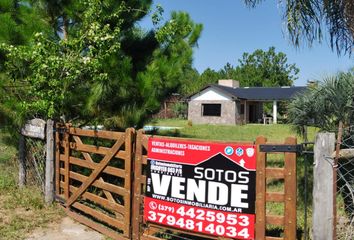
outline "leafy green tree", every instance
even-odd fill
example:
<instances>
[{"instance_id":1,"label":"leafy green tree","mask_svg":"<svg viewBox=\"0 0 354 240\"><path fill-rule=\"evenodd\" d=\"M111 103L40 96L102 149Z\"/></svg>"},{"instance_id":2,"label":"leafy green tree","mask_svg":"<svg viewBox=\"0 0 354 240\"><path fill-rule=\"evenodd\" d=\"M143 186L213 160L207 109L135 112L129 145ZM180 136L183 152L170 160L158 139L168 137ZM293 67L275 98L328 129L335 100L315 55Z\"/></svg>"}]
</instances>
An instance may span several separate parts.
<instances>
[{"instance_id":1,"label":"leafy green tree","mask_svg":"<svg viewBox=\"0 0 354 240\"><path fill-rule=\"evenodd\" d=\"M117 40L120 36L120 30L119 26L112 29L104 22L112 18L118 18L119 15L106 15L99 10L99 6L92 1L87 3L87 7L81 29L77 34L80 38L73 38L69 40L56 41L41 33L37 33L35 41L30 46L20 46L16 47L7 45L2 45L7 52L8 61L5 64L8 76L12 79L14 83L11 87L19 86L23 86L14 92L13 97L17 100L21 96L21 101L15 101L18 116L23 115L22 119L38 116L39 117L49 118L63 116L71 116L77 111L79 115L80 106L86 97L82 93L90 90L90 83L101 81L105 81L108 77L104 72L105 63L106 59L119 50L120 44Z\"/></svg>"},{"instance_id":2,"label":"leafy green tree","mask_svg":"<svg viewBox=\"0 0 354 240\"><path fill-rule=\"evenodd\" d=\"M193 72L189 77L187 76L184 81L182 91L181 93L185 95L189 95L195 93L201 89L209 84L213 84L217 82L220 78L219 73L214 70L207 68L203 73L199 75L195 70Z\"/></svg>"},{"instance_id":3,"label":"leafy green tree","mask_svg":"<svg viewBox=\"0 0 354 240\"><path fill-rule=\"evenodd\" d=\"M176 91L179 93L183 96L187 96L198 91L200 88L199 84L198 86L198 81L200 76L199 72L194 68L190 67L190 68L185 69L181 82L180 88Z\"/></svg>"},{"instance_id":4,"label":"leafy green tree","mask_svg":"<svg viewBox=\"0 0 354 240\"><path fill-rule=\"evenodd\" d=\"M281 1L277 1L283 6L282 8L284 12L283 17L290 39L295 46L300 46L303 42L307 43L311 46L314 41L318 41L321 42L326 34L324 32L328 32L332 49L336 49L338 53L352 53L353 49L354 41L354 1L350 0L341 0L337 1L331 0L291 0ZM265 0L244 0L247 5L253 7Z\"/></svg>"},{"instance_id":5,"label":"leafy green tree","mask_svg":"<svg viewBox=\"0 0 354 240\"><path fill-rule=\"evenodd\" d=\"M354 72L345 73L341 72L334 76L327 77L317 85L313 85L308 91L296 97L289 106L289 119L294 128L299 134L303 135L305 140L307 140L307 126L314 126L319 128L320 130L338 132L337 141L341 144L341 148L346 148L353 145L353 132L352 127L354 119ZM354 179L351 174L340 176L337 183L344 200L344 209L348 217L352 217L354 206L352 191L350 185L354 183ZM342 163L340 172L348 172L352 170L354 166L352 156L347 159L342 159L340 163ZM334 163L337 164L337 159L334 159ZM339 137L343 134L343 140Z\"/></svg>"},{"instance_id":6,"label":"leafy green tree","mask_svg":"<svg viewBox=\"0 0 354 240\"><path fill-rule=\"evenodd\" d=\"M68 36L68 33L70 26L74 26L78 21L78 18L84 6L82 5L80 1L66 0L59 0L61 1L53 0L31 0L31 7L35 9L37 14L51 26L52 34L58 38L63 37L65 40Z\"/></svg>"},{"instance_id":7,"label":"leafy green tree","mask_svg":"<svg viewBox=\"0 0 354 240\"><path fill-rule=\"evenodd\" d=\"M354 86L354 74L351 72L345 73L341 72L334 76L327 77L321 82L316 85L314 85L307 91L300 95L296 96L289 106L289 121L294 127L297 132L301 134L305 133L306 126L314 126L327 131L334 131L338 128L340 121L344 126L348 126L353 123L353 115L354 107L353 109Z\"/></svg>"},{"instance_id":8,"label":"leafy green tree","mask_svg":"<svg viewBox=\"0 0 354 240\"><path fill-rule=\"evenodd\" d=\"M6 43L12 45L25 45L29 43L33 37L34 32L46 31L50 30L48 25L43 21L41 19L33 8L29 5L29 1L9 0L0 0L0 43ZM2 78L2 74L3 64L5 60L4 52L0 51L0 79Z\"/></svg>"},{"instance_id":9,"label":"leafy green tree","mask_svg":"<svg viewBox=\"0 0 354 240\"><path fill-rule=\"evenodd\" d=\"M223 68L219 70L218 74L221 76L218 76L224 79L237 79L235 78L236 76L236 70L230 63L226 63L226 64Z\"/></svg>"},{"instance_id":10,"label":"leafy green tree","mask_svg":"<svg viewBox=\"0 0 354 240\"><path fill-rule=\"evenodd\" d=\"M126 105L121 108L117 108L117 102L111 101L108 96L108 102L113 103L107 105L107 101L102 101L107 108L106 112L109 113L113 111L117 112L110 117L106 116L105 119L107 125L116 126L141 126L147 117L157 112L160 108L161 102L173 92L177 91L180 87L183 80L183 74L185 70L191 68L192 60L192 48L196 43L202 29L201 24L194 24L191 20L188 14L180 12L173 12L170 20L158 30L156 34L161 47L156 48L151 54L149 60L143 69L137 68L136 74L131 75L133 85L122 93L130 95L126 98ZM141 63L137 62L140 67ZM96 99L94 102L99 103Z\"/></svg>"},{"instance_id":11,"label":"leafy green tree","mask_svg":"<svg viewBox=\"0 0 354 240\"><path fill-rule=\"evenodd\" d=\"M200 76L199 84L202 88L203 87L209 84L217 83L220 78L220 74L216 71L209 68L207 68Z\"/></svg>"},{"instance_id":12,"label":"leafy green tree","mask_svg":"<svg viewBox=\"0 0 354 240\"><path fill-rule=\"evenodd\" d=\"M33 33L45 30L47 28L47 24L41 20L34 10L29 6L29 1L9 0L0 0L0 42L15 45L23 45L28 43L32 37Z\"/></svg>"},{"instance_id":13,"label":"leafy green tree","mask_svg":"<svg viewBox=\"0 0 354 240\"><path fill-rule=\"evenodd\" d=\"M196 44L202 28L201 24L194 24L187 13L173 13L170 21L147 33L136 27L135 22L147 14L146 9L152 1L129 1L129 5L124 2L108 1L101 2L93 0L79 2L78 6L84 9L75 20L70 20L67 31L68 37L63 39L53 38L47 34L37 34L34 42L29 46L14 47L5 44L1 46L7 53L6 71L9 78L13 79L11 97L0 104L3 111L9 116L22 120L33 117L52 118L73 121L78 124L103 123L112 128L122 128L130 126L141 126L146 118L158 110L163 99L171 92L179 88L184 70L191 67L193 48ZM15 84L27 87L16 88Z\"/></svg>"},{"instance_id":14,"label":"leafy green tree","mask_svg":"<svg viewBox=\"0 0 354 240\"><path fill-rule=\"evenodd\" d=\"M291 86L296 79L299 71L295 64L289 64L287 58L285 54L281 52L277 53L274 47L270 47L267 52L260 49L255 50L253 53L244 53L241 60L239 58L239 65L234 68L228 63L219 73L224 78L228 78L232 79L239 80L241 86L265 87L278 86Z\"/></svg>"},{"instance_id":15,"label":"leafy green tree","mask_svg":"<svg viewBox=\"0 0 354 240\"><path fill-rule=\"evenodd\" d=\"M213 70L209 68L199 75L194 71L186 74L183 88L179 90L182 94L187 95L192 94L209 84L216 84L219 79L232 79L240 81L240 86L259 87L288 86L292 86L297 77L299 70L295 64L289 64L285 53L280 52L276 52L274 47L270 47L267 52L260 49L255 50L253 53L244 53L241 59L238 60L239 65L235 67L228 63L218 71Z\"/></svg>"},{"instance_id":16,"label":"leafy green tree","mask_svg":"<svg viewBox=\"0 0 354 240\"><path fill-rule=\"evenodd\" d=\"M49 25L44 21L40 17L30 5L30 2L26 0L22 1L16 0L0 0L0 43L5 43L11 46L28 45L31 41L35 32L49 32ZM14 86L9 87L9 85L14 85L4 73L4 62L6 61L5 52L0 50L0 112L3 111L0 115L0 124L4 124L10 111L5 111L6 106L2 106L1 102L10 102L9 95L14 89ZM19 88L23 86L15 86Z\"/></svg>"}]
</instances>

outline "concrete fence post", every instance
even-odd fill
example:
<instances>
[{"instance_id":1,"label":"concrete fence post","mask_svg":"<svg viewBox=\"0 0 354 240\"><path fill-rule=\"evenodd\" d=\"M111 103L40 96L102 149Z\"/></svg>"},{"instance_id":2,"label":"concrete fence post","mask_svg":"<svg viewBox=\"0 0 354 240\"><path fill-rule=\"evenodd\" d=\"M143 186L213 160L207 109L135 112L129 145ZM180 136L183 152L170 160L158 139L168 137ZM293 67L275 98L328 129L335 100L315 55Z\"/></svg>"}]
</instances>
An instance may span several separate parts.
<instances>
[{"instance_id":1,"label":"concrete fence post","mask_svg":"<svg viewBox=\"0 0 354 240\"><path fill-rule=\"evenodd\" d=\"M20 188L21 187L25 186L26 182L26 154L25 150L26 146L25 142L25 138L20 132L19 145L19 183L18 182Z\"/></svg>"},{"instance_id":2,"label":"concrete fence post","mask_svg":"<svg viewBox=\"0 0 354 240\"><path fill-rule=\"evenodd\" d=\"M55 154L54 147L54 124L53 120L49 119L48 121L47 119L46 134L46 149L45 180L45 202L50 205L53 201L54 197L54 152Z\"/></svg>"},{"instance_id":3,"label":"concrete fence post","mask_svg":"<svg viewBox=\"0 0 354 240\"><path fill-rule=\"evenodd\" d=\"M316 136L314 148L314 164L313 173L314 177L313 190L313 240L331 239L333 234L333 186L333 159L330 158L335 148L335 134L326 132L324 133L318 133Z\"/></svg>"}]
</instances>

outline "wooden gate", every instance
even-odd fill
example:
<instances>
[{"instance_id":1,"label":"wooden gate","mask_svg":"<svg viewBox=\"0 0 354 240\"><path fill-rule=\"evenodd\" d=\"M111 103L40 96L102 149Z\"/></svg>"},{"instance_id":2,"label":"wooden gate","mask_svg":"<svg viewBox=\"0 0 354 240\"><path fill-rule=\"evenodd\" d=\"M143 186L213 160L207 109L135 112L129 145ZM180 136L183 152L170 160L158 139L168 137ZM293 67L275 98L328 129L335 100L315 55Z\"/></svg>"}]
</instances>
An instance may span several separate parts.
<instances>
[{"instance_id":1,"label":"wooden gate","mask_svg":"<svg viewBox=\"0 0 354 240\"><path fill-rule=\"evenodd\" d=\"M131 189L132 173L131 168L133 148L132 149L134 129L128 129L124 132L114 132L77 129L67 125L65 126L57 126L56 137L56 197L62 202L66 212L69 216L110 237L116 239L130 239L131 199Z\"/></svg>"},{"instance_id":2,"label":"wooden gate","mask_svg":"<svg viewBox=\"0 0 354 240\"><path fill-rule=\"evenodd\" d=\"M290 137L285 140L284 144L268 144L268 150L260 149L260 147L267 148L267 139L263 137L259 137L257 140L259 152L257 156L256 201L256 223L255 228L256 239L279 240L296 239L296 233L297 219L296 210L297 196L296 153L297 143L296 138ZM281 232L280 236L275 237L266 231L270 225L275 226L282 231ZM282 205L282 212L277 214L272 213L269 208L270 204L278 204ZM272 190L271 187L274 182L282 182L282 190ZM269 160L274 153L280 161L277 163L272 165Z\"/></svg>"},{"instance_id":3,"label":"wooden gate","mask_svg":"<svg viewBox=\"0 0 354 240\"><path fill-rule=\"evenodd\" d=\"M181 236L185 239L193 239L202 237L198 239L226 239L181 230L144 222L143 217L144 195L146 179L145 172L147 162L148 142L148 136L140 129L136 135L134 129L128 129L124 132L86 130L65 126L57 126L56 135L56 198L61 201L67 214L82 223L114 239L154 240L163 239L163 235ZM257 151L256 210L255 234L257 240L269 240L296 239L296 152L288 150L289 146L296 146L296 138L288 138L284 143L276 146L281 146L282 151L273 150L268 152L261 150L261 146L275 146L268 143L265 137L258 137L255 143ZM275 215L268 211L267 206L271 202L284 204L282 213ZM273 179L283 181L283 191L272 191L269 187L272 183ZM277 236L272 236L267 230L268 225L279 226L283 233ZM268 164L270 154L277 154L279 161L283 166L272 166Z\"/></svg>"}]
</instances>

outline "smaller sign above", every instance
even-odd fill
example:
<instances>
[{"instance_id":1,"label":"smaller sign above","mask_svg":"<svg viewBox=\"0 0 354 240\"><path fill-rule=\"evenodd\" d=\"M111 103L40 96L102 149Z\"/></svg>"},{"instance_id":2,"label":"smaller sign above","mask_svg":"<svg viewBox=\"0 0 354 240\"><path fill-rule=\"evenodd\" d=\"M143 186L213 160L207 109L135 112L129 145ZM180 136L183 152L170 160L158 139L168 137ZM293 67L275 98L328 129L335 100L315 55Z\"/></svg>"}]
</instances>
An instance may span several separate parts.
<instances>
[{"instance_id":1,"label":"smaller sign above","mask_svg":"<svg viewBox=\"0 0 354 240\"><path fill-rule=\"evenodd\" d=\"M36 119L29 120L21 130L21 134L25 136L34 138L45 139L45 127L46 123L45 121L41 119L35 118Z\"/></svg>"}]
</instances>

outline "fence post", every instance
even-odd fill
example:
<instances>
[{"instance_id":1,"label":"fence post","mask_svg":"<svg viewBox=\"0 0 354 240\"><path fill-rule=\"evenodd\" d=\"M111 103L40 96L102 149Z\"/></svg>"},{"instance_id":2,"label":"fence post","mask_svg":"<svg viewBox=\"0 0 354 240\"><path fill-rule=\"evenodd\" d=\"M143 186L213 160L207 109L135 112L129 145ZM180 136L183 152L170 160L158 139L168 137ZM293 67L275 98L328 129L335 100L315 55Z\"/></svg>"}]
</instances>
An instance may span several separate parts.
<instances>
[{"instance_id":1,"label":"fence post","mask_svg":"<svg viewBox=\"0 0 354 240\"><path fill-rule=\"evenodd\" d=\"M26 163L25 144L25 138L20 132L19 145L19 187L23 187L25 185L26 181Z\"/></svg>"},{"instance_id":2,"label":"fence post","mask_svg":"<svg viewBox=\"0 0 354 240\"><path fill-rule=\"evenodd\" d=\"M53 120L49 119L47 120L46 133L46 149L45 180L45 202L50 205L53 201L54 197L54 134L53 127L54 129L54 124Z\"/></svg>"},{"instance_id":3,"label":"fence post","mask_svg":"<svg viewBox=\"0 0 354 240\"><path fill-rule=\"evenodd\" d=\"M297 188L296 173L296 153L292 152L285 152L284 175L285 173L284 180L284 185L285 187L284 192L285 196L284 207L284 228L285 226L284 233L284 239L296 239L296 224L297 226L296 217ZM290 145L297 145L297 139L293 137L288 137L290 138L286 138L285 144Z\"/></svg>"},{"instance_id":4,"label":"fence post","mask_svg":"<svg viewBox=\"0 0 354 240\"><path fill-rule=\"evenodd\" d=\"M267 156L265 152L260 152L259 144L265 144L267 141L266 137L260 136L256 138L257 156L257 160L256 183L256 216L255 231L255 235L256 239L265 239L266 229L266 160Z\"/></svg>"},{"instance_id":5,"label":"fence post","mask_svg":"<svg viewBox=\"0 0 354 240\"><path fill-rule=\"evenodd\" d=\"M140 233L141 219L141 214L142 192L141 186L142 178L142 174L143 142L142 144L143 138L143 134L144 134L143 130L138 130L135 136L135 140L134 159L133 164L134 162L133 169L134 175L132 193L132 213L131 217L132 233L132 240L139 240L141 232Z\"/></svg>"},{"instance_id":6,"label":"fence post","mask_svg":"<svg viewBox=\"0 0 354 240\"><path fill-rule=\"evenodd\" d=\"M333 164L332 160L330 157L334 151L335 143L335 134L326 132L327 133L318 133L316 136L314 148L314 167L313 172L314 176L313 191L313 239L330 239L333 235Z\"/></svg>"}]
</instances>

